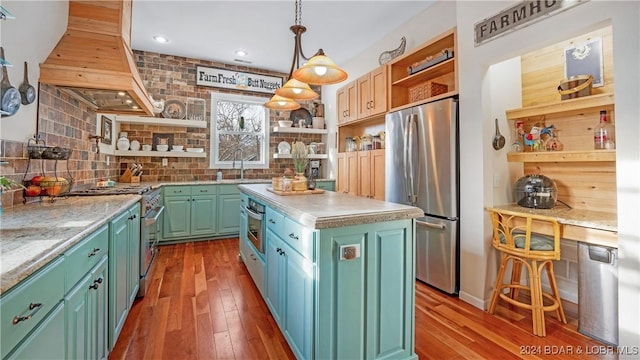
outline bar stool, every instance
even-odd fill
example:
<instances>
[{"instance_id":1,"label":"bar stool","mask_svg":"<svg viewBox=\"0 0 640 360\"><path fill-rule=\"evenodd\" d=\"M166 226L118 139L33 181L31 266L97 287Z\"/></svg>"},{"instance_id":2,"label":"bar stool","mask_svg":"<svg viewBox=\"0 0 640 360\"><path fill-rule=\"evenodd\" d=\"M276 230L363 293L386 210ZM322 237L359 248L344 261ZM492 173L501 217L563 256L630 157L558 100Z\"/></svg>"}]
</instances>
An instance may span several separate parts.
<instances>
[{"instance_id":1,"label":"bar stool","mask_svg":"<svg viewBox=\"0 0 640 360\"><path fill-rule=\"evenodd\" d=\"M501 253L501 262L488 312L493 315L499 297L509 303L532 311L533 329L534 335L542 337L546 336L545 321L544 316L546 312L554 310L559 321L566 325L566 319L557 287L553 270L553 260L560 260L560 252L561 227L557 220L551 217L492 208L488 208L491 218L493 229L492 245ZM545 267L552 293L542 292L541 275ZM534 228L550 227L553 231L553 237L532 233ZM528 303L518 300L519 290L529 291L532 302ZM510 260L512 264L512 271L510 283L503 283L506 267ZM526 267L529 279L528 285L520 284L522 265ZM509 293L505 294L502 289L509 289ZM548 300L545 306L544 299Z\"/></svg>"}]
</instances>

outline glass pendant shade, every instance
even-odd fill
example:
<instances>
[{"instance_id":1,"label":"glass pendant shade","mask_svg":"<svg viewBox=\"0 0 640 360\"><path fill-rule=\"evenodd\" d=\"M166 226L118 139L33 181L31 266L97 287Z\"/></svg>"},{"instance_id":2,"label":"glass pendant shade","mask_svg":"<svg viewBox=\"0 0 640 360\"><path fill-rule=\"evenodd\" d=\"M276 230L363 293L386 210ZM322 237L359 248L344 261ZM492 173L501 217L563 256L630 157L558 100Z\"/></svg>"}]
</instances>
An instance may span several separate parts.
<instances>
[{"instance_id":1,"label":"glass pendant shade","mask_svg":"<svg viewBox=\"0 0 640 360\"><path fill-rule=\"evenodd\" d=\"M293 110L297 109L301 107L297 102L289 98L288 98L275 94L269 101L264 104L264 106L270 109L281 110Z\"/></svg>"},{"instance_id":2,"label":"glass pendant shade","mask_svg":"<svg viewBox=\"0 0 640 360\"><path fill-rule=\"evenodd\" d=\"M292 78L286 82L284 86L280 88L275 91L276 94L290 99L299 100L310 100L319 98L319 96L316 92L312 90L308 84L304 83L293 78Z\"/></svg>"},{"instance_id":3,"label":"glass pendant shade","mask_svg":"<svg viewBox=\"0 0 640 360\"><path fill-rule=\"evenodd\" d=\"M338 83L347 79L348 75L345 71L340 68L328 57L320 50L318 55L313 56L306 64L294 71L292 75L295 79L307 84L318 85L325 85Z\"/></svg>"}]
</instances>

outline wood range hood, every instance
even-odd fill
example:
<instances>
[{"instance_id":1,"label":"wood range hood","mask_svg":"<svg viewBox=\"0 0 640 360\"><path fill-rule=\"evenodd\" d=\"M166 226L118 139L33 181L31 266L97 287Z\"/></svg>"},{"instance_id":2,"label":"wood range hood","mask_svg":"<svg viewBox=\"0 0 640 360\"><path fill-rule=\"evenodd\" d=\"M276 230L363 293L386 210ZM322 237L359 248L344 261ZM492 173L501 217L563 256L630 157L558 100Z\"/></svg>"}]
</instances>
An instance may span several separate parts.
<instances>
[{"instance_id":1,"label":"wood range hood","mask_svg":"<svg viewBox=\"0 0 640 360\"><path fill-rule=\"evenodd\" d=\"M70 0L67 30L44 63L40 64L40 82L57 86L66 90L71 94L94 108L97 112L106 113L142 115L153 115L152 105L136 66L131 49L131 24L132 0L108 1L86 1Z\"/></svg>"}]
</instances>

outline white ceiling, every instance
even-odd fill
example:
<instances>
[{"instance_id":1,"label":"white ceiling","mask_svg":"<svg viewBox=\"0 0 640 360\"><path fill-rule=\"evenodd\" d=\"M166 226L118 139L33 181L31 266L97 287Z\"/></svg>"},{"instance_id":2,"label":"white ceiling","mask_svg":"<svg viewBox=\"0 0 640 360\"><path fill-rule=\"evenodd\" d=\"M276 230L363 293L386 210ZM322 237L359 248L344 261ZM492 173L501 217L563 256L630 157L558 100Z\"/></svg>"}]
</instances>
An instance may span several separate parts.
<instances>
[{"instance_id":1,"label":"white ceiling","mask_svg":"<svg viewBox=\"0 0 640 360\"><path fill-rule=\"evenodd\" d=\"M281 1L266 0L258 1L237 0L233 1L205 0L195 1L160 0L138 0L133 2L132 41L133 49L248 66L288 73L292 62L295 37L289 28L295 21L295 0ZM320 48L340 66L367 48L403 23L433 4L434 0L410 1L352 1L306 0L302 2L301 24L308 28L302 37L302 48L305 55L309 58ZM242 59L252 63L246 64L234 61L239 58L234 52L239 49L247 51L248 55ZM155 35L162 35L170 39L170 43L160 44L151 39Z\"/></svg>"}]
</instances>

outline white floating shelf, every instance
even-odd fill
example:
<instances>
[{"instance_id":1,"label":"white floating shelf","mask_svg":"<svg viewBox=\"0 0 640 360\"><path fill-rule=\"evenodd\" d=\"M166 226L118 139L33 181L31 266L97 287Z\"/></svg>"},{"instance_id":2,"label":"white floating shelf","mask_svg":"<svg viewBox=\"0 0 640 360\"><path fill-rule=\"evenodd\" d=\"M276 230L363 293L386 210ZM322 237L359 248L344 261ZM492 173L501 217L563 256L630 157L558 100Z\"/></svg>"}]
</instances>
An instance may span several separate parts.
<instances>
[{"instance_id":1,"label":"white floating shelf","mask_svg":"<svg viewBox=\"0 0 640 360\"><path fill-rule=\"evenodd\" d=\"M272 132L285 133L295 133L316 134L328 134L328 130L326 129L303 128L291 127L274 127Z\"/></svg>"},{"instance_id":2,"label":"white floating shelf","mask_svg":"<svg viewBox=\"0 0 640 360\"><path fill-rule=\"evenodd\" d=\"M164 125L167 126L180 126L196 128L207 128L207 122L205 121L190 120L180 119L172 119L153 117L131 116L116 116L116 121L121 123L140 124Z\"/></svg>"},{"instance_id":3,"label":"white floating shelf","mask_svg":"<svg viewBox=\"0 0 640 360\"><path fill-rule=\"evenodd\" d=\"M291 159L293 155L289 154L281 154L275 153L277 154L273 154L273 158L276 159ZM329 155L325 154L314 154L312 155L308 155L308 159L327 159Z\"/></svg>"},{"instance_id":4,"label":"white floating shelf","mask_svg":"<svg viewBox=\"0 0 640 360\"><path fill-rule=\"evenodd\" d=\"M194 158L205 158L208 154L205 152L200 153L181 151L143 151L121 150L116 150L115 153L116 156L137 156L160 157L171 157Z\"/></svg>"}]
</instances>

